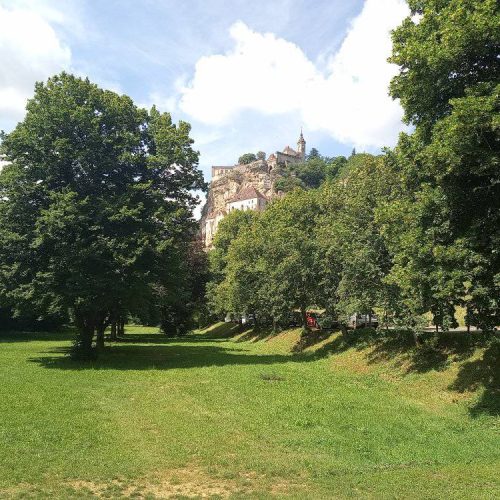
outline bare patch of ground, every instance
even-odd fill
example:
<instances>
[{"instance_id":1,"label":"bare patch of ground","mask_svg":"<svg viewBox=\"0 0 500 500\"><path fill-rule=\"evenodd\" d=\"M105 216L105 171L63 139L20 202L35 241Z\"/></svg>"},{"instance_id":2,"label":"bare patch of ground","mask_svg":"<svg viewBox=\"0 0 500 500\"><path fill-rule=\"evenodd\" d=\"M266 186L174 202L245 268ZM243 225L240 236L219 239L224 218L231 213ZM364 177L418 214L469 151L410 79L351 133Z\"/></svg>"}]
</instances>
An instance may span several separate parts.
<instances>
[{"instance_id":1,"label":"bare patch of ground","mask_svg":"<svg viewBox=\"0 0 500 500\"><path fill-rule=\"evenodd\" d=\"M79 480L65 483L72 491L74 496L80 496L98 498L125 498L148 499L193 498L228 498L233 496L264 493L268 496L285 496L301 490L305 486L283 479L271 479L253 472L245 472L231 479L212 476L205 470L200 467L191 466L183 468L173 469L162 473L158 472L149 478L132 481L114 479L108 482L98 482Z\"/></svg>"}]
</instances>

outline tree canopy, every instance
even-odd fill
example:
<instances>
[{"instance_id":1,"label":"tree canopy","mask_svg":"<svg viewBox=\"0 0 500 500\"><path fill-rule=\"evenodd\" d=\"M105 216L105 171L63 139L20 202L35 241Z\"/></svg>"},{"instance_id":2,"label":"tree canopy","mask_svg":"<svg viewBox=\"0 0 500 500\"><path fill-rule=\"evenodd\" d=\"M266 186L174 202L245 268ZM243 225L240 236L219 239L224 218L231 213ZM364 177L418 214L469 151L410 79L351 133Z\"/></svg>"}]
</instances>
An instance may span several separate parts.
<instances>
[{"instance_id":1,"label":"tree canopy","mask_svg":"<svg viewBox=\"0 0 500 500\"><path fill-rule=\"evenodd\" d=\"M252 153L246 153L241 156L240 156L238 160L238 164L243 165L251 163L257 160L257 158L256 154Z\"/></svg>"},{"instance_id":2,"label":"tree canopy","mask_svg":"<svg viewBox=\"0 0 500 500\"><path fill-rule=\"evenodd\" d=\"M99 339L112 316L120 311L133 309L137 304L159 300L163 301L178 293L175 283L186 242L194 229L192 210L197 201L191 190L205 187L198 167L198 153L192 149L189 124L182 122L175 126L168 113L160 113L154 106L150 112L136 107L129 97L103 90L86 80L63 73L36 85L34 97L28 102L26 118L10 133L2 136L1 154L9 162L0 175L0 300L18 311L35 309L40 315L70 310L79 331L79 341L83 350L89 351L96 330Z\"/></svg>"},{"instance_id":3,"label":"tree canopy","mask_svg":"<svg viewBox=\"0 0 500 500\"><path fill-rule=\"evenodd\" d=\"M320 155L317 149L313 148L304 162L296 163L291 163L282 169L280 178L275 182L275 189L285 193L290 192L297 188L308 189L318 188L328 179L332 179L338 176L346 167L349 162L345 157L341 156L331 158Z\"/></svg>"},{"instance_id":4,"label":"tree canopy","mask_svg":"<svg viewBox=\"0 0 500 500\"><path fill-rule=\"evenodd\" d=\"M411 14L393 34L393 61L402 68L391 84L391 94L401 100L407 121L415 125L415 131L412 135L403 134L395 151L394 159L401 172L405 189L403 195L386 209L386 232L396 265L393 270L393 279L401 284L403 292L419 311L432 310L441 321L453 322L454 305L461 304L467 306L469 322L489 328L499 323L498 300L500 296L500 260L498 252L500 217L500 198L498 114L500 99L499 75L500 17L498 3L494 1L449 0L449 1L410 2Z\"/></svg>"}]
</instances>

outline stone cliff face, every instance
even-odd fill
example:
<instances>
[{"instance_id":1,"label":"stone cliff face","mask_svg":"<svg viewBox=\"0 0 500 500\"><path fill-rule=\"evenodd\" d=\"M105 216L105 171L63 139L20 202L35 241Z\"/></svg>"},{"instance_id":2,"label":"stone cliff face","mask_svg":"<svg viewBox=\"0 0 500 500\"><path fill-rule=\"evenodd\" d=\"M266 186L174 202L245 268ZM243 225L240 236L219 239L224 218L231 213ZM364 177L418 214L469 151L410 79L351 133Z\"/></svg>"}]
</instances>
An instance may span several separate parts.
<instances>
[{"instance_id":1,"label":"stone cliff face","mask_svg":"<svg viewBox=\"0 0 500 500\"><path fill-rule=\"evenodd\" d=\"M269 201L278 195L274 190L274 184L277 178L281 177L281 170L278 166L270 170L270 168L265 160L258 160L246 165L238 165L228 170L222 175L217 176L210 184L206 203L202 210L202 214L200 222L200 227L201 237L207 248L211 248L212 238L216 231L218 224L227 213L227 203L236 196L239 192L248 187L253 187L263 195Z\"/></svg>"},{"instance_id":2,"label":"stone cliff face","mask_svg":"<svg viewBox=\"0 0 500 500\"><path fill-rule=\"evenodd\" d=\"M259 160L247 165L239 165L211 182L206 203L202 211L202 218L206 219L210 215L214 215L219 212L224 212L226 209L226 203L245 187L252 186L270 200L273 196L273 186L274 182L277 177L273 172L270 173L266 160Z\"/></svg>"},{"instance_id":3,"label":"stone cliff face","mask_svg":"<svg viewBox=\"0 0 500 500\"><path fill-rule=\"evenodd\" d=\"M283 172L282 168L291 163L303 162L305 158L305 141L301 132L297 145L297 152L288 146L281 152L277 151L269 156L267 160L262 158L246 165L224 166L212 166L212 179L209 189L206 203L202 210L202 214L200 222L200 236L206 248L211 248L213 237L217 230L217 226L227 213L228 209L234 209L235 205L231 202L240 192L240 201L242 196L250 196L246 193L254 192L253 197L258 196L261 202L252 204L251 199L235 208L240 209L251 209L262 210L266 203L279 195L274 188L275 181L281 177ZM247 189L254 188L258 193Z\"/></svg>"}]
</instances>

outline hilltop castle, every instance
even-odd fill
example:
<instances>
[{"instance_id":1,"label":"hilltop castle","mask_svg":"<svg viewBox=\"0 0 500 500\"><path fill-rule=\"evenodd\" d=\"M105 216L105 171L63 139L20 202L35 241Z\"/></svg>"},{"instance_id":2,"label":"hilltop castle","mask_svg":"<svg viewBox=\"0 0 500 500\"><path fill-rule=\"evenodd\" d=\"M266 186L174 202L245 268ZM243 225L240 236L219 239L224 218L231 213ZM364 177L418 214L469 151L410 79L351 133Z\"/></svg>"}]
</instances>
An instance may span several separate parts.
<instances>
[{"instance_id":1,"label":"hilltop castle","mask_svg":"<svg viewBox=\"0 0 500 500\"><path fill-rule=\"evenodd\" d=\"M231 166L212 166L212 178L207 197L207 201L203 209L200 224L202 241L207 249L212 247L213 238L217 230L218 225L227 213L233 210L264 210L268 202L281 194L274 190L274 182L281 177L283 167L292 163L299 163L305 160L306 143L301 130L297 145L297 151L287 146L281 151L277 151L271 154L266 160L264 156L248 164L238 164Z\"/></svg>"}]
</instances>

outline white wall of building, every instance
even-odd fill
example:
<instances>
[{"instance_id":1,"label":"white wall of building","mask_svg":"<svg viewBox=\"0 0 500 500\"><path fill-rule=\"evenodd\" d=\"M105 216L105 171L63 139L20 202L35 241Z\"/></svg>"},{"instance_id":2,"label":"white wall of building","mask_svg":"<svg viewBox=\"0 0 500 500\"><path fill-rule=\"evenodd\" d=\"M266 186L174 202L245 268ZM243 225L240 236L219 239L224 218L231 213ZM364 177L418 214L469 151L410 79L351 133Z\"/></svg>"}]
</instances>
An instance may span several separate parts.
<instances>
[{"instance_id":1,"label":"white wall of building","mask_svg":"<svg viewBox=\"0 0 500 500\"><path fill-rule=\"evenodd\" d=\"M228 212L235 210L255 210L259 211L264 209L266 204L266 200L259 198L253 198L251 199L234 201L226 204Z\"/></svg>"}]
</instances>

